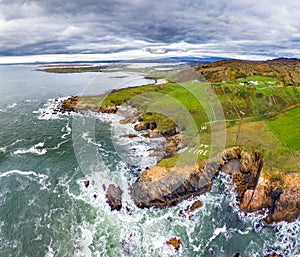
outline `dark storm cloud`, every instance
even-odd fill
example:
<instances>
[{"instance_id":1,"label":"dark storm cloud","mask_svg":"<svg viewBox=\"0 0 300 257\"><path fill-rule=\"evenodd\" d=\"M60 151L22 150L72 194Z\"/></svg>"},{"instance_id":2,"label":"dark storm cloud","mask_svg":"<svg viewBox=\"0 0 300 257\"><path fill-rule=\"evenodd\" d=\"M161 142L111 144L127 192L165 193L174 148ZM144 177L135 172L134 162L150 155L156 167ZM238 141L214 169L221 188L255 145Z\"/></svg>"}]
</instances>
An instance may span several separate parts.
<instances>
[{"instance_id":1,"label":"dark storm cloud","mask_svg":"<svg viewBox=\"0 0 300 257\"><path fill-rule=\"evenodd\" d=\"M300 35L297 10L300 10L300 4L295 1L287 0L283 2L278 0L254 1L222 0L218 1L200 0L189 0L159 1L137 0L132 1L118 0L89 0L75 1L41 0L0 0L0 55L42 54L53 53L106 53L122 51L133 49L151 49L151 47L165 47L183 41L192 45L206 46L212 50L214 44L215 50L243 53L248 51L252 53L258 52L267 55L284 55L286 50L292 48L298 49ZM188 51L190 47L186 46L186 49L177 49Z\"/></svg>"}]
</instances>

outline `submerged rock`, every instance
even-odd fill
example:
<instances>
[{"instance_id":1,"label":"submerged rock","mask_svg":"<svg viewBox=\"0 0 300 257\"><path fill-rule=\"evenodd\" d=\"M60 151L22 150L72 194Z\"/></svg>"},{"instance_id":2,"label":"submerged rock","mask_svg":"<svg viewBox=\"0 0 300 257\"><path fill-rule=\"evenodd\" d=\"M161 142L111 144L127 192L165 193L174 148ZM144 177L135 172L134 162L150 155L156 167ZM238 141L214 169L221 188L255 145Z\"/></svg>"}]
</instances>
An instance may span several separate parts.
<instances>
[{"instance_id":1,"label":"submerged rock","mask_svg":"<svg viewBox=\"0 0 300 257\"><path fill-rule=\"evenodd\" d=\"M112 211L114 210L118 210L119 211L122 207L122 190L118 187L112 184L110 184L107 189L107 193L106 195L107 199Z\"/></svg>"},{"instance_id":2,"label":"submerged rock","mask_svg":"<svg viewBox=\"0 0 300 257\"><path fill-rule=\"evenodd\" d=\"M193 218L193 213L197 210L203 206L203 204L200 200L196 200L192 205L188 206L187 207L186 209L182 210L179 211L179 215L180 217L184 217L188 216L189 219Z\"/></svg>"},{"instance_id":3,"label":"submerged rock","mask_svg":"<svg viewBox=\"0 0 300 257\"><path fill-rule=\"evenodd\" d=\"M244 256L240 253L237 253L233 256L236 257L242 257Z\"/></svg>"},{"instance_id":4,"label":"submerged rock","mask_svg":"<svg viewBox=\"0 0 300 257\"><path fill-rule=\"evenodd\" d=\"M175 237L173 238L172 238L165 243L168 245L172 245L174 247L175 251L178 251L180 247L182 244L182 243L181 239Z\"/></svg>"},{"instance_id":5,"label":"submerged rock","mask_svg":"<svg viewBox=\"0 0 300 257\"><path fill-rule=\"evenodd\" d=\"M273 253L272 254L268 254L263 257L282 257L282 255L281 254Z\"/></svg>"}]
</instances>

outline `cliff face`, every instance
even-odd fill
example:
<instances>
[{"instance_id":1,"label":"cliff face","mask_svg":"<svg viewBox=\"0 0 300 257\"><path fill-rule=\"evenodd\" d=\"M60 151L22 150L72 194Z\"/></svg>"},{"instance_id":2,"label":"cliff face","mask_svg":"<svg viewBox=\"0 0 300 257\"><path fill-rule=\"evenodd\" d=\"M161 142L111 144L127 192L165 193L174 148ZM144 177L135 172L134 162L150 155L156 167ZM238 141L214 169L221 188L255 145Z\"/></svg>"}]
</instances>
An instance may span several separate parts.
<instances>
[{"instance_id":1,"label":"cliff face","mask_svg":"<svg viewBox=\"0 0 300 257\"><path fill-rule=\"evenodd\" d=\"M245 152L241 147L234 147L225 150L214 160L210 162L203 167L175 167L171 169L156 166L142 173L132 187L132 196L137 206L143 208L156 207L160 208L174 205L178 202L193 196L199 195L209 191L212 185L212 179L217 175L220 170L232 176L234 182L236 182L239 199L243 198L246 191L255 188L259 177L262 166L262 158L259 152L249 153Z\"/></svg>"},{"instance_id":2,"label":"cliff face","mask_svg":"<svg viewBox=\"0 0 300 257\"><path fill-rule=\"evenodd\" d=\"M278 182L268 178L260 177L257 186L253 189L247 190L241 202L240 206L242 211L251 212L261 210L264 208L269 210L268 215L265 221L268 223L278 222L283 220L288 221L292 221L298 218L300 211L300 187L299 183L300 179L300 172L288 173L290 174L285 175L285 181L284 185Z\"/></svg>"},{"instance_id":3,"label":"cliff face","mask_svg":"<svg viewBox=\"0 0 300 257\"><path fill-rule=\"evenodd\" d=\"M221 165L221 171L231 176L233 181L236 185L236 189L239 202L244 198L245 192L248 190L254 189L257 185L258 180L259 178L263 163L263 159L259 151L255 151L251 153L245 151L240 147L233 147L224 150L217 158Z\"/></svg>"},{"instance_id":4,"label":"cliff face","mask_svg":"<svg viewBox=\"0 0 300 257\"><path fill-rule=\"evenodd\" d=\"M141 208L146 208L155 207L160 208L172 206L182 200L208 192L211 188L213 179L221 171L231 176L232 179L236 186L237 195L241 211L246 212L251 212L268 209L268 215L264 222L270 224L284 220L289 221L295 220L300 214L300 186L298 182L300 181L300 173L298 172L288 174L285 178L285 186L281 185L278 181L274 181L261 176L261 172L263 165L263 159L260 151L248 152L244 151L241 147L233 147L226 149L213 160L203 167L175 167L171 169L155 166L143 172L132 186L132 197L137 206Z\"/></svg>"},{"instance_id":5,"label":"cliff face","mask_svg":"<svg viewBox=\"0 0 300 257\"><path fill-rule=\"evenodd\" d=\"M204 77L208 81L213 83L217 82L226 81L224 82L234 81L239 78L251 76L260 76L276 78L281 85L290 86L300 86L300 60L296 59L291 59L282 58L278 59L264 61L256 61L258 62L250 61L233 60L223 61L218 61L210 64L206 64L198 67L195 69L200 72Z\"/></svg>"}]
</instances>

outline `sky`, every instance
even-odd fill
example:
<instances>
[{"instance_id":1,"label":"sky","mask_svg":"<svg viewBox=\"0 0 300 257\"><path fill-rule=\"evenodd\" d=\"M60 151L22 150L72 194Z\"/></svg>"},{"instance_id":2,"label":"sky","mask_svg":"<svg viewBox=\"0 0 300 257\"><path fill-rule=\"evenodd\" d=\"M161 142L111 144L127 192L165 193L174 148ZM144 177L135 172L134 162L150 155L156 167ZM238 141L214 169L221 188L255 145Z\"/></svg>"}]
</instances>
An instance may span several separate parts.
<instances>
[{"instance_id":1,"label":"sky","mask_svg":"<svg viewBox=\"0 0 300 257\"><path fill-rule=\"evenodd\" d=\"M57 55L64 60L85 58L90 59L123 59L142 57L146 58L168 56L194 56L198 57L215 56L248 59L266 59L276 57L300 57L300 1L290 0L191 0L72 0L0 0L0 63L11 59L20 60L25 57L32 60L38 60L42 58L49 60L55 59Z\"/></svg>"}]
</instances>

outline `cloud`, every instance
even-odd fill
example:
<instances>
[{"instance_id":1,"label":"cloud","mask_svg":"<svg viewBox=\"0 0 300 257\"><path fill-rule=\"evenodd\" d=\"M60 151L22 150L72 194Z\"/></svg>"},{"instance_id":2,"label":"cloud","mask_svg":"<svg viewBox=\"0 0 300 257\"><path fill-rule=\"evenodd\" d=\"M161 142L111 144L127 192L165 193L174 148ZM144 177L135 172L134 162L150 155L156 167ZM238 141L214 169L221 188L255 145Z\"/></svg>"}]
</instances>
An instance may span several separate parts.
<instances>
[{"instance_id":1,"label":"cloud","mask_svg":"<svg viewBox=\"0 0 300 257\"><path fill-rule=\"evenodd\" d=\"M162 1L132 0L83 0L73 1L41 0L1 0L0 5L0 55L22 55L63 53L67 54L94 53L109 53L144 49L153 53L163 54L171 51L187 52L191 50L195 53L204 55L208 52L267 56L297 56L300 38L300 25L298 21L298 12L300 5L297 1L287 0L283 2L278 0L253 1L229 0L212 1L206 0L168 0ZM173 49L177 46L182 48Z\"/></svg>"}]
</instances>

